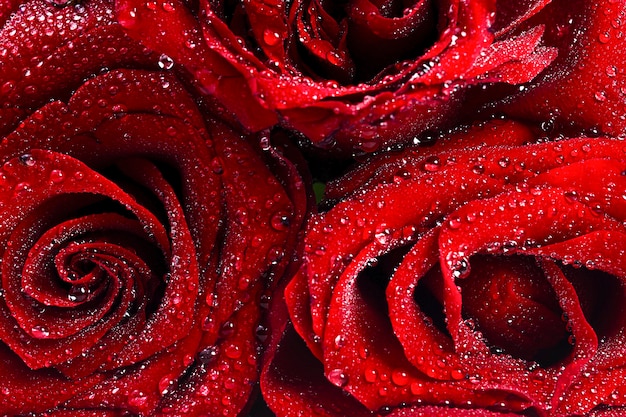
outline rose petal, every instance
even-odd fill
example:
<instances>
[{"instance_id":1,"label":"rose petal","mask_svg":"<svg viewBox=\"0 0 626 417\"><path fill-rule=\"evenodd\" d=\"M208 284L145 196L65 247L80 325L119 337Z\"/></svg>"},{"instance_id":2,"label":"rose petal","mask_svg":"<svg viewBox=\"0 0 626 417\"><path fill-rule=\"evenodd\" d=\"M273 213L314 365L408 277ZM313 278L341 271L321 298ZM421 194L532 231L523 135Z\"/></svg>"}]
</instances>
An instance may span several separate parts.
<instances>
[{"instance_id":1,"label":"rose petal","mask_svg":"<svg viewBox=\"0 0 626 417\"><path fill-rule=\"evenodd\" d=\"M620 134L624 129L626 117L623 102L623 95L626 88L623 73L624 52L619 34L619 25L626 11L624 4L605 1L592 3L580 2L575 4L555 2L534 18L552 29L545 43L557 46L560 50L558 59L525 91L509 99L502 109L512 115L539 121L552 120L554 124L566 126L573 122L577 131L581 129L597 129L608 134ZM554 114L554 109L558 109L558 114Z\"/></svg>"},{"instance_id":2,"label":"rose petal","mask_svg":"<svg viewBox=\"0 0 626 417\"><path fill-rule=\"evenodd\" d=\"M70 380L50 370L33 371L29 368L3 344L0 348L0 374L3 379L2 395L0 395L0 405L4 412L16 415L27 409L37 412L43 412L63 403L77 393L83 390L85 386L90 386L103 379L102 375L94 374L87 378Z\"/></svg>"},{"instance_id":3,"label":"rose petal","mask_svg":"<svg viewBox=\"0 0 626 417\"><path fill-rule=\"evenodd\" d=\"M105 67L113 68L127 65L131 63L140 66L156 64L154 57L145 54L142 47L128 38L114 20L110 6L107 2L93 1L77 7L55 7L45 0L34 0L26 3L7 19L0 31L1 46L0 54L3 58L3 69L0 78L4 106L10 105L32 110L45 103L52 97L63 98L71 89L79 86L83 78ZM8 122L3 119L2 125Z\"/></svg>"},{"instance_id":4,"label":"rose petal","mask_svg":"<svg viewBox=\"0 0 626 417\"><path fill-rule=\"evenodd\" d=\"M232 65L218 54L206 47L202 39L200 26L182 3L175 1L168 2L166 7L156 7L152 10L144 7L143 3L132 0L116 1L116 11L118 20L128 35L143 42L146 46L164 53L175 61L185 66L197 79L198 83L233 109L238 108L237 103L246 102L250 106L254 106L256 110L252 112L236 111L241 122L258 130L273 124L275 116L259 105L249 90L243 88L245 82L242 75L239 75ZM235 77L235 83L225 77L223 81L218 74L228 74ZM194 48L181 48L181 46L193 44Z\"/></svg>"},{"instance_id":5,"label":"rose petal","mask_svg":"<svg viewBox=\"0 0 626 417\"><path fill-rule=\"evenodd\" d=\"M353 399L344 395L341 390L331 384L325 379L321 365L316 359L309 355L308 349L293 331L288 331L283 338L263 381L263 391L269 407L286 416L298 415L313 416L336 417L348 415L357 417L370 415L369 411Z\"/></svg>"}]
</instances>

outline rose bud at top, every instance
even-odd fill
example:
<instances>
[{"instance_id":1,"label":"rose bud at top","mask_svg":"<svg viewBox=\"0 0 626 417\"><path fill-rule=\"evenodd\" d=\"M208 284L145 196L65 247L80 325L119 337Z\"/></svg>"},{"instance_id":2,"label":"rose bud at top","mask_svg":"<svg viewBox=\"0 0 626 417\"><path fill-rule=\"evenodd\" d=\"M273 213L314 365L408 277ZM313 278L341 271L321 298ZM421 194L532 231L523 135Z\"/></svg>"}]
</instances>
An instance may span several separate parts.
<instances>
[{"instance_id":1,"label":"rose bud at top","mask_svg":"<svg viewBox=\"0 0 626 417\"><path fill-rule=\"evenodd\" d=\"M116 7L119 21L129 35L184 66L206 92L215 96L248 128L254 130L278 123L301 132L317 146L336 147L347 152L370 152L394 143L418 140L423 131L452 124L467 86L495 82L517 84L529 81L555 58L557 49L542 47L543 25L536 25L521 31L519 26L544 7L547 1L528 2L518 6L486 1L384 1L356 0L345 2L302 0L292 2L251 0L228 2L211 2L204 0L188 3L177 0L146 2L134 0L117 0Z\"/></svg>"},{"instance_id":2,"label":"rose bud at top","mask_svg":"<svg viewBox=\"0 0 626 417\"><path fill-rule=\"evenodd\" d=\"M557 47L559 51L558 58L523 90L496 106L497 111L526 119L542 122L547 131L552 134L563 130L573 132L585 130L594 135L623 135L626 128L626 52L623 47L623 26L626 22L626 4L621 1L604 0L592 2L578 1L555 1L532 19L532 24L545 24L546 30L544 38L547 45Z\"/></svg>"},{"instance_id":3,"label":"rose bud at top","mask_svg":"<svg viewBox=\"0 0 626 417\"><path fill-rule=\"evenodd\" d=\"M185 87L173 72L136 69L104 69L86 79L85 72L96 67L121 64L124 50L137 49L108 18L112 12L106 2L87 2L62 8L42 1L21 5L3 24L2 77L16 76L5 90L3 116L14 110L15 119L1 118L4 133L0 147L0 415L92 416L146 415L237 415L244 410L258 378L258 357L266 342L264 314L269 297L289 264L303 214L303 184L293 167L270 142L262 152ZM29 73L18 78L11 65L20 61Z\"/></svg>"},{"instance_id":4,"label":"rose bud at top","mask_svg":"<svg viewBox=\"0 0 626 417\"><path fill-rule=\"evenodd\" d=\"M286 309L293 326L285 329L281 342L274 343L261 379L266 401L279 417L300 415L351 416L389 415L394 416L526 416L617 415L626 405L626 393L623 382L626 375L626 255L626 147L621 140L606 138L581 138L536 143L535 133L519 123L499 121L456 132L431 147L378 154L328 186L326 196L334 204L329 210L313 216L308 224L301 268L286 288Z\"/></svg>"}]
</instances>

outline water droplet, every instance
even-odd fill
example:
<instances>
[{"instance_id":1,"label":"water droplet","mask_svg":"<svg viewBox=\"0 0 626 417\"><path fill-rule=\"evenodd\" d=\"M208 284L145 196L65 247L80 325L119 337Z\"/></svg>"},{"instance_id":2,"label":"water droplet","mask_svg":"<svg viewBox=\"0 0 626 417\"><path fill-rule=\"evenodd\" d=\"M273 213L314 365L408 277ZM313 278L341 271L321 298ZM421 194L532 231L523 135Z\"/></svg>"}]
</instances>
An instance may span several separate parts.
<instances>
[{"instance_id":1,"label":"water droplet","mask_svg":"<svg viewBox=\"0 0 626 417\"><path fill-rule=\"evenodd\" d=\"M219 157L215 157L211 162L211 167L214 173L219 175L224 173L221 159Z\"/></svg>"},{"instance_id":2,"label":"water droplet","mask_svg":"<svg viewBox=\"0 0 626 417\"><path fill-rule=\"evenodd\" d=\"M240 277L238 281L238 288L243 291L247 290L250 286L251 280L250 276L244 275Z\"/></svg>"},{"instance_id":3,"label":"water droplet","mask_svg":"<svg viewBox=\"0 0 626 417\"><path fill-rule=\"evenodd\" d=\"M476 174L483 174L485 171L485 169L483 165L481 164L477 164L473 166L472 171Z\"/></svg>"},{"instance_id":4,"label":"water droplet","mask_svg":"<svg viewBox=\"0 0 626 417\"><path fill-rule=\"evenodd\" d=\"M130 393L128 400L128 404L134 407L136 407L140 409L144 408L147 404L148 400L148 397L143 392L136 390Z\"/></svg>"},{"instance_id":5,"label":"water droplet","mask_svg":"<svg viewBox=\"0 0 626 417\"><path fill-rule=\"evenodd\" d=\"M166 54L161 54L158 61L158 66L163 69L168 70L174 67L174 60Z\"/></svg>"},{"instance_id":6,"label":"water droplet","mask_svg":"<svg viewBox=\"0 0 626 417\"><path fill-rule=\"evenodd\" d=\"M129 10L121 10L118 14L118 21L121 26L125 28L131 28L136 25L137 19L137 9L133 8Z\"/></svg>"},{"instance_id":7,"label":"water droplet","mask_svg":"<svg viewBox=\"0 0 626 417\"><path fill-rule=\"evenodd\" d=\"M346 386L348 383L348 378L343 371L344 370L338 369L332 369L328 374L328 380L334 385L341 388Z\"/></svg>"},{"instance_id":8,"label":"water droplet","mask_svg":"<svg viewBox=\"0 0 626 417\"><path fill-rule=\"evenodd\" d=\"M430 157L423 165L423 169L428 172L434 172L438 171L441 167L441 165L440 161L438 157Z\"/></svg>"},{"instance_id":9,"label":"water droplet","mask_svg":"<svg viewBox=\"0 0 626 417\"><path fill-rule=\"evenodd\" d=\"M230 321L226 321L221 327L219 332L221 337L223 338L227 338L233 335L235 330L235 324Z\"/></svg>"},{"instance_id":10,"label":"water droplet","mask_svg":"<svg viewBox=\"0 0 626 417\"><path fill-rule=\"evenodd\" d=\"M271 296L266 294L262 294L264 295L261 295L259 303L260 308L267 310L269 307L271 300Z\"/></svg>"},{"instance_id":11,"label":"water droplet","mask_svg":"<svg viewBox=\"0 0 626 417\"><path fill-rule=\"evenodd\" d=\"M49 337L50 336L50 332L48 330L41 326L35 326L31 329L31 333L33 337L40 339L45 339Z\"/></svg>"},{"instance_id":12,"label":"water droplet","mask_svg":"<svg viewBox=\"0 0 626 417\"><path fill-rule=\"evenodd\" d=\"M77 302L79 303L84 301L87 299L89 292L88 288L84 286L80 285L75 285L70 288L70 289L68 293L68 299L73 302Z\"/></svg>"},{"instance_id":13,"label":"water droplet","mask_svg":"<svg viewBox=\"0 0 626 417\"><path fill-rule=\"evenodd\" d=\"M450 268L452 269L452 273L455 278L465 278L469 275L470 271L470 266L469 262L466 258L462 258L450 263Z\"/></svg>"},{"instance_id":14,"label":"water droplet","mask_svg":"<svg viewBox=\"0 0 626 417\"><path fill-rule=\"evenodd\" d=\"M425 391L425 389L422 383L418 382L412 382L410 386L410 390L413 395L420 395L424 393Z\"/></svg>"},{"instance_id":15,"label":"water droplet","mask_svg":"<svg viewBox=\"0 0 626 417\"><path fill-rule=\"evenodd\" d=\"M263 41L266 45L270 46L274 46L278 44L280 41L280 34L274 31L269 28L266 28L263 33Z\"/></svg>"},{"instance_id":16,"label":"water droplet","mask_svg":"<svg viewBox=\"0 0 626 417\"><path fill-rule=\"evenodd\" d=\"M383 406L378 409L377 413L380 415L386 415L390 414L393 410L394 409L390 406ZM379 395L383 397L387 395L387 389L383 387L379 391Z\"/></svg>"},{"instance_id":17,"label":"water droplet","mask_svg":"<svg viewBox=\"0 0 626 417\"><path fill-rule=\"evenodd\" d=\"M34 158L31 154L24 154L20 156L19 159L21 163L27 166L34 166L36 162Z\"/></svg>"},{"instance_id":18,"label":"water droplet","mask_svg":"<svg viewBox=\"0 0 626 417\"><path fill-rule=\"evenodd\" d=\"M326 57L329 63L336 66L341 65L342 61L341 56L339 53L334 50L332 50L327 53Z\"/></svg>"},{"instance_id":19,"label":"water droplet","mask_svg":"<svg viewBox=\"0 0 626 417\"><path fill-rule=\"evenodd\" d=\"M364 348L363 346L359 348L358 352L361 359L366 359L369 355L369 351L365 346Z\"/></svg>"},{"instance_id":20,"label":"water droplet","mask_svg":"<svg viewBox=\"0 0 626 417\"><path fill-rule=\"evenodd\" d=\"M598 37L599 42L602 43L606 43L610 41L610 36L608 32L602 32Z\"/></svg>"},{"instance_id":21,"label":"water droplet","mask_svg":"<svg viewBox=\"0 0 626 417\"><path fill-rule=\"evenodd\" d=\"M175 127L171 126L169 126L166 130L166 134L171 137L175 137L177 135L177 131Z\"/></svg>"},{"instance_id":22,"label":"water droplet","mask_svg":"<svg viewBox=\"0 0 626 417\"><path fill-rule=\"evenodd\" d=\"M173 386L175 379L170 376L167 375L160 379L160 380L158 384L158 389L161 394L161 395L165 395L170 391Z\"/></svg>"},{"instance_id":23,"label":"water droplet","mask_svg":"<svg viewBox=\"0 0 626 417\"><path fill-rule=\"evenodd\" d=\"M14 188L14 193L17 194L23 194L29 192L33 190L28 182L21 182L17 184L16 184Z\"/></svg>"},{"instance_id":24,"label":"water droplet","mask_svg":"<svg viewBox=\"0 0 626 417\"><path fill-rule=\"evenodd\" d=\"M451 229L459 229L462 225L461 219L458 217L452 217L449 221L449 225Z\"/></svg>"},{"instance_id":25,"label":"water droplet","mask_svg":"<svg viewBox=\"0 0 626 417\"><path fill-rule=\"evenodd\" d=\"M290 219L288 214L284 212L276 212L271 218L271 225L275 230L280 231L285 231L289 229L290 223Z\"/></svg>"},{"instance_id":26,"label":"water droplet","mask_svg":"<svg viewBox=\"0 0 626 417\"><path fill-rule=\"evenodd\" d=\"M242 225L244 225L248 224L248 214L245 208L239 208L235 210L234 217L236 222Z\"/></svg>"},{"instance_id":27,"label":"water droplet","mask_svg":"<svg viewBox=\"0 0 626 417\"><path fill-rule=\"evenodd\" d=\"M15 88L15 83L12 81L6 81L0 88L0 93L4 95L4 94L8 94L9 92Z\"/></svg>"},{"instance_id":28,"label":"water droplet","mask_svg":"<svg viewBox=\"0 0 626 417\"><path fill-rule=\"evenodd\" d=\"M47 3L56 7L64 7L66 6L74 3L74 0L47 0Z\"/></svg>"},{"instance_id":29,"label":"water droplet","mask_svg":"<svg viewBox=\"0 0 626 417\"><path fill-rule=\"evenodd\" d=\"M397 370L392 372L391 379L394 384L398 386L402 386L406 385L409 381L409 378L407 372Z\"/></svg>"},{"instance_id":30,"label":"water droplet","mask_svg":"<svg viewBox=\"0 0 626 417\"><path fill-rule=\"evenodd\" d=\"M65 176L63 171L61 170L55 169L50 172L50 182L57 184L62 182L64 180Z\"/></svg>"},{"instance_id":31,"label":"water droplet","mask_svg":"<svg viewBox=\"0 0 626 417\"><path fill-rule=\"evenodd\" d=\"M377 379L377 371L374 369L370 367L367 367L364 372L364 376L366 381L372 383L376 381Z\"/></svg>"},{"instance_id":32,"label":"water droplet","mask_svg":"<svg viewBox=\"0 0 626 417\"><path fill-rule=\"evenodd\" d=\"M617 74L617 68L613 65L608 65L605 70L607 76L611 77L615 77Z\"/></svg>"},{"instance_id":33,"label":"water droplet","mask_svg":"<svg viewBox=\"0 0 626 417\"><path fill-rule=\"evenodd\" d=\"M255 331L255 335L258 341L262 342L262 343L266 341L269 335L269 331L268 328L260 324L256 327Z\"/></svg>"},{"instance_id":34,"label":"water droplet","mask_svg":"<svg viewBox=\"0 0 626 417\"><path fill-rule=\"evenodd\" d=\"M237 359L241 357L242 353L240 347L236 345L230 344L224 349L224 352L226 356L232 359Z\"/></svg>"},{"instance_id":35,"label":"water droplet","mask_svg":"<svg viewBox=\"0 0 626 417\"><path fill-rule=\"evenodd\" d=\"M345 338L343 335L339 335L335 337L334 342L336 348L339 349L340 349L345 346Z\"/></svg>"},{"instance_id":36,"label":"water droplet","mask_svg":"<svg viewBox=\"0 0 626 417\"><path fill-rule=\"evenodd\" d=\"M457 369L453 369L451 372L451 377L456 380L460 380L466 377L463 371Z\"/></svg>"},{"instance_id":37,"label":"water droplet","mask_svg":"<svg viewBox=\"0 0 626 417\"><path fill-rule=\"evenodd\" d=\"M197 357L200 363L206 365L210 364L215 361L217 357L219 352L219 348L216 346L210 346L203 349L198 353Z\"/></svg>"}]
</instances>

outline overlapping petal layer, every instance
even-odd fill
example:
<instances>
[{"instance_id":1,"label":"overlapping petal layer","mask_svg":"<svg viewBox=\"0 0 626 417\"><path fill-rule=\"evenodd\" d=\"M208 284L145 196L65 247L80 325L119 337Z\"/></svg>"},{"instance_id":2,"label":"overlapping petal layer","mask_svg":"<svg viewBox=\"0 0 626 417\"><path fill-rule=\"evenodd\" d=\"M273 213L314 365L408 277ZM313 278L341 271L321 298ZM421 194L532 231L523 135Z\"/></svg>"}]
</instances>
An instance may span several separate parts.
<instances>
[{"instance_id":1,"label":"overlapping petal layer","mask_svg":"<svg viewBox=\"0 0 626 417\"><path fill-rule=\"evenodd\" d=\"M437 415L445 409L452 415L583 415L624 405L625 400L617 375L623 370L624 292L626 149L622 140L603 138L580 138L534 143L530 129L515 122L496 121L452 134L431 148L409 149L378 155L328 186L327 195L334 205L311 219L306 233L303 265L286 289L286 308L301 341L287 330L264 374L263 383L268 404L280 415L293 415L315 406L315 396L299 400L308 405L288 410L289 392L335 392L337 407L364 407L372 412L393 415ZM311 363L319 363L319 374L305 381L296 370L284 368L301 350L308 350ZM342 415L331 410L325 415Z\"/></svg>"},{"instance_id":2,"label":"overlapping petal layer","mask_svg":"<svg viewBox=\"0 0 626 417\"><path fill-rule=\"evenodd\" d=\"M367 0L338 3L319 1L241 1L227 4L203 1L191 7L180 1L148 2L120 0L116 2L117 18L130 36L185 67L199 86L219 99L248 128L255 130L277 123L301 132L316 145L352 152L371 152L391 144L416 140L427 130L452 125L467 86L497 82L517 84L529 81L556 57L557 49L542 46L544 28L541 24L520 31L521 25L545 6L547 1L529 2L518 9L493 1L459 2L455 1L371 2Z\"/></svg>"},{"instance_id":3,"label":"overlapping petal layer","mask_svg":"<svg viewBox=\"0 0 626 417\"><path fill-rule=\"evenodd\" d=\"M145 413L236 414L246 405L257 376L257 366L263 295L278 281L289 260L301 214L295 211L291 192L270 172L262 154L219 119L208 119L178 80L170 74L137 70L116 70L91 79L75 91L67 103L53 100L27 118L0 144L2 229L0 233L3 299L0 304L3 371L0 407L4 413L94 410Z\"/></svg>"}]
</instances>

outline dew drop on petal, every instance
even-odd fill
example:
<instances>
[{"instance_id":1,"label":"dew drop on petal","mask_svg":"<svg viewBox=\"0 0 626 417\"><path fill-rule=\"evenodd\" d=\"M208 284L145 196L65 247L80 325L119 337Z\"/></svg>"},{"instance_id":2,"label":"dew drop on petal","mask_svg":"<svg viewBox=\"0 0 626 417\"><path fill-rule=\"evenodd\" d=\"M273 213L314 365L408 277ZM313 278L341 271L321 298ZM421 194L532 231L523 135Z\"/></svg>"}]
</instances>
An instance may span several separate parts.
<instances>
[{"instance_id":1,"label":"dew drop on petal","mask_svg":"<svg viewBox=\"0 0 626 417\"><path fill-rule=\"evenodd\" d=\"M88 296L88 288L84 286L78 285L76 285L71 287L68 294L68 299L73 302L81 302L86 300Z\"/></svg>"},{"instance_id":2,"label":"dew drop on petal","mask_svg":"<svg viewBox=\"0 0 626 417\"><path fill-rule=\"evenodd\" d=\"M220 329L220 336L223 338L227 338L233 335L235 331L235 326L233 322L228 321L224 323Z\"/></svg>"},{"instance_id":3,"label":"dew drop on petal","mask_svg":"<svg viewBox=\"0 0 626 417\"><path fill-rule=\"evenodd\" d=\"M460 218L458 217L451 217L449 221L449 227L452 229L457 229L461 227L462 223Z\"/></svg>"},{"instance_id":4,"label":"dew drop on petal","mask_svg":"<svg viewBox=\"0 0 626 417\"><path fill-rule=\"evenodd\" d=\"M278 44L280 41L280 34L276 32L269 28L268 28L264 30L263 35L263 41L266 45L270 46L274 46Z\"/></svg>"},{"instance_id":5,"label":"dew drop on petal","mask_svg":"<svg viewBox=\"0 0 626 417\"><path fill-rule=\"evenodd\" d=\"M407 384L409 380L409 378L406 372L398 370L394 370L391 375L391 379L394 384L398 386L403 386Z\"/></svg>"},{"instance_id":6,"label":"dew drop on petal","mask_svg":"<svg viewBox=\"0 0 626 417\"><path fill-rule=\"evenodd\" d=\"M266 341L269 335L269 331L267 327L260 324L255 330L255 333L256 339L263 343L264 342Z\"/></svg>"},{"instance_id":7,"label":"dew drop on petal","mask_svg":"<svg viewBox=\"0 0 626 417\"><path fill-rule=\"evenodd\" d=\"M34 158L31 154L24 154L20 156L19 159L21 163L27 166L34 166L36 162Z\"/></svg>"},{"instance_id":8,"label":"dew drop on petal","mask_svg":"<svg viewBox=\"0 0 626 417\"><path fill-rule=\"evenodd\" d=\"M424 172L425 171L430 172L434 172L438 171L441 167L441 164L439 158L435 157L430 157L423 165Z\"/></svg>"},{"instance_id":9,"label":"dew drop on petal","mask_svg":"<svg viewBox=\"0 0 626 417\"><path fill-rule=\"evenodd\" d=\"M136 390L132 392L131 392L128 398L128 404L134 407L140 408L140 409L145 407L148 401L148 397L143 392Z\"/></svg>"},{"instance_id":10,"label":"dew drop on petal","mask_svg":"<svg viewBox=\"0 0 626 417\"><path fill-rule=\"evenodd\" d=\"M410 386L410 390L413 395L419 395L424 393L425 391L425 389L422 383L418 382L412 382Z\"/></svg>"},{"instance_id":11,"label":"dew drop on petal","mask_svg":"<svg viewBox=\"0 0 626 417\"><path fill-rule=\"evenodd\" d=\"M174 67L174 60L166 54L161 54L158 61L158 66L163 69L168 70Z\"/></svg>"},{"instance_id":12,"label":"dew drop on petal","mask_svg":"<svg viewBox=\"0 0 626 417\"><path fill-rule=\"evenodd\" d=\"M288 230L290 224L290 220L288 214L284 212L276 212L271 218L271 224L272 228L278 231L284 231Z\"/></svg>"},{"instance_id":13,"label":"dew drop on petal","mask_svg":"<svg viewBox=\"0 0 626 417\"><path fill-rule=\"evenodd\" d=\"M49 175L50 181L51 183L55 183L56 184L60 183L64 180L65 176L64 172L61 170L55 169L50 172L50 177Z\"/></svg>"},{"instance_id":14,"label":"dew drop on petal","mask_svg":"<svg viewBox=\"0 0 626 417\"><path fill-rule=\"evenodd\" d=\"M137 10L133 8L129 10L121 10L118 15L118 21L121 26L128 29L136 25L137 21Z\"/></svg>"},{"instance_id":15,"label":"dew drop on petal","mask_svg":"<svg viewBox=\"0 0 626 417\"><path fill-rule=\"evenodd\" d=\"M237 359L241 357L242 353L242 352L239 346L231 344L231 345L226 346L224 350L225 355L229 358L233 359Z\"/></svg>"},{"instance_id":16,"label":"dew drop on petal","mask_svg":"<svg viewBox=\"0 0 626 417\"><path fill-rule=\"evenodd\" d=\"M343 370L339 369L332 369L328 374L328 380L334 385L341 388L346 386L348 383L348 378L345 374Z\"/></svg>"},{"instance_id":17,"label":"dew drop on petal","mask_svg":"<svg viewBox=\"0 0 626 417\"><path fill-rule=\"evenodd\" d=\"M342 61L341 58L341 57L336 51L332 50L327 53L326 57L328 61L328 62L334 65L340 65Z\"/></svg>"},{"instance_id":18,"label":"dew drop on petal","mask_svg":"<svg viewBox=\"0 0 626 417\"><path fill-rule=\"evenodd\" d=\"M41 339L45 339L49 337L50 336L50 332L48 330L41 326L34 326L31 330L31 334L36 338Z\"/></svg>"},{"instance_id":19,"label":"dew drop on petal","mask_svg":"<svg viewBox=\"0 0 626 417\"><path fill-rule=\"evenodd\" d=\"M211 162L211 167L214 173L219 175L224 173L221 159L219 157L215 157Z\"/></svg>"},{"instance_id":20,"label":"dew drop on petal","mask_svg":"<svg viewBox=\"0 0 626 417\"><path fill-rule=\"evenodd\" d=\"M366 381L372 383L376 381L377 379L377 372L374 368L368 367L367 367L364 372L364 377Z\"/></svg>"},{"instance_id":21,"label":"dew drop on petal","mask_svg":"<svg viewBox=\"0 0 626 417\"><path fill-rule=\"evenodd\" d=\"M464 378L465 376L465 375L462 371L457 369L453 369L451 372L451 377L456 380L460 380Z\"/></svg>"},{"instance_id":22,"label":"dew drop on petal","mask_svg":"<svg viewBox=\"0 0 626 417\"><path fill-rule=\"evenodd\" d=\"M15 88L15 82L11 81L6 81L0 88L0 94L7 94Z\"/></svg>"},{"instance_id":23,"label":"dew drop on petal","mask_svg":"<svg viewBox=\"0 0 626 417\"><path fill-rule=\"evenodd\" d=\"M215 361L219 353L219 348L216 346L209 346L199 351L197 355L198 361L202 364L206 365L210 364Z\"/></svg>"},{"instance_id":24,"label":"dew drop on petal","mask_svg":"<svg viewBox=\"0 0 626 417\"><path fill-rule=\"evenodd\" d=\"M171 389L175 380L172 377L168 376L163 376L165 377L161 378L158 384L158 389L162 396L163 395L167 394Z\"/></svg>"}]
</instances>

